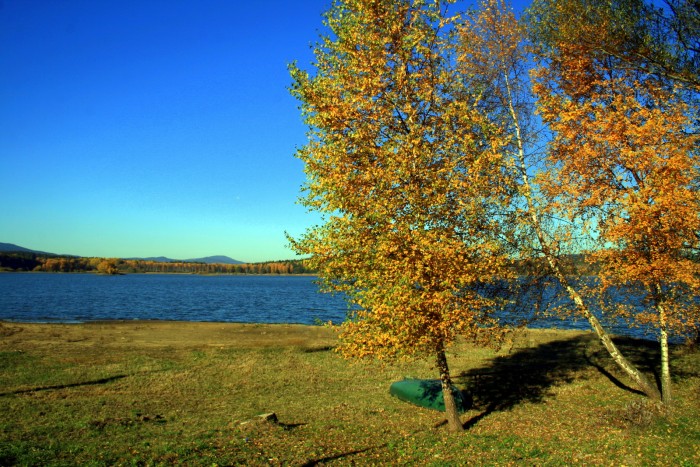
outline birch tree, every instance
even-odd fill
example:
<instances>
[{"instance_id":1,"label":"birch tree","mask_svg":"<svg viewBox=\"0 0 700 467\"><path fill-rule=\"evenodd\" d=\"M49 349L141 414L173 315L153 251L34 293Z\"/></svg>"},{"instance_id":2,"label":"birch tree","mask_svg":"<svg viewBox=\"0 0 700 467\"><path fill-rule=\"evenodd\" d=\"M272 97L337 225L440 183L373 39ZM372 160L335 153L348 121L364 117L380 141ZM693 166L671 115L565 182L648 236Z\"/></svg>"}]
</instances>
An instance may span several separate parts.
<instances>
[{"instance_id":1,"label":"birch tree","mask_svg":"<svg viewBox=\"0 0 700 467\"><path fill-rule=\"evenodd\" d=\"M559 3L548 0L534 0L527 13L529 28L540 41L570 41L616 59L621 66L634 69L659 78L673 81L680 86L700 92L700 3L696 0L625 0L603 1L567 0Z\"/></svg>"},{"instance_id":2,"label":"birch tree","mask_svg":"<svg viewBox=\"0 0 700 467\"><path fill-rule=\"evenodd\" d=\"M539 182L548 175L557 176L544 171L548 167L539 159L545 131L534 115L536 103L530 89L531 61L527 54L524 28L517 20L511 8L503 0L485 0L467 18L460 29L461 43L459 66L467 73L480 79L484 96L478 107L501 132L501 139L510 142L503 147L504 153L511 161L515 171L512 175L519 183L518 197L513 199L521 234L515 246L515 255L522 260L538 257L544 259L547 274L553 276L573 303L577 314L586 319L616 364L650 397L660 399L660 393L654 384L622 354L591 308L591 300L580 287L580 282L572 280L560 257L560 252L573 252L566 245L574 236L579 219L572 215L568 223L559 223L553 227L545 221L550 217L564 215L566 204L558 202L558 193L554 190L543 192Z\"/></svg>"},{"instance_id":3,"label":"birch tree","mask_svg":"<svg viewBox=\"0 0 700 467\"><path fill-rule=\"evenodd\" d=\"M615 316L626 316L633 322L652 326L656 329L661 351L661 381L663 402L671 402L671 379L668 341L669 333L681 332L698 322L700 316L695 298L700 294L700 264L693 257L699 246L700 218L698 135L695 118L697 114L683 81L661 73L652 73L645 67L630 67L644 52L635 53L635 43L619 44L618 32L625 24L633 28L635 15L625 17L623 8L635 2L570 2L539 1L535 6L549 18L559 21L577 9L585 11L591 21L576 25L561 23L540 38L539 61L534 89L538 99L538 109L544 121L554 132L547 158L548 170L542 177L543 191L551 202L572 221L584 222L593 227L597 248L590 253L590 260L601 267L599 294L637 291L642 297L642 304L616 303L609 309Z\"/></svg>"},{"instance_id":4,"label":"birch tree","mask_svg":"<svg viewBox=\"0 0 700 467\"><path fill-rule=\"evenodd\" d=\"M352 307L348 320L342 326L340 351L347 357L396 358L433 357L442 382L447 418L452 431L462 429L451 390L451 377L445 351L458 335L490 340L499 334L496 320L490 315L497 303L478 294L474 284L507 278L507 256L499 241L499 217L513 190L500 176L506 165L498 138L492 137L493 125L476 110L479 91L471 87L470 76L460 74L453 65L454 35L443 2L423 0L349 0L336 2L325 18L329 33L315 46L316 62L311 73L292 65L292 94L298 98L309 133L308 143L297 152L307 174L303 204L323 215L322 223L291 242L298 253L310 256L325 291L344 293Z\"/></svg>"}]
</instances>

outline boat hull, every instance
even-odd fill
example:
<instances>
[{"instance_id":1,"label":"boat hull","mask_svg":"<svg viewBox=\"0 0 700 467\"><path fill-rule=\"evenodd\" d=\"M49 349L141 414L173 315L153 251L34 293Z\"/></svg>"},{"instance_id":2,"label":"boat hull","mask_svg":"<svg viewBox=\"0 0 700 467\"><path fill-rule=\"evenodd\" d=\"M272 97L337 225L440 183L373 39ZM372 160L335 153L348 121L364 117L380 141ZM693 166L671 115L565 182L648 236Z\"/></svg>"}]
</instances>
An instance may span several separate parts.
<instances>
[{"instance_id":1,"label":"boat hull","mask_svg":"<svg viewBox=\"0 0 700 467\"><path fill-rule=\"evenodd\" d=\"M441 381L434 379L405 379L391 384L389 393L399 399L421 407L444 412L445 407ZM459 412L465 412L470 409L471 403L470 398L454 386L452 386L452 392Z\"/></svg>"}]
</instances>

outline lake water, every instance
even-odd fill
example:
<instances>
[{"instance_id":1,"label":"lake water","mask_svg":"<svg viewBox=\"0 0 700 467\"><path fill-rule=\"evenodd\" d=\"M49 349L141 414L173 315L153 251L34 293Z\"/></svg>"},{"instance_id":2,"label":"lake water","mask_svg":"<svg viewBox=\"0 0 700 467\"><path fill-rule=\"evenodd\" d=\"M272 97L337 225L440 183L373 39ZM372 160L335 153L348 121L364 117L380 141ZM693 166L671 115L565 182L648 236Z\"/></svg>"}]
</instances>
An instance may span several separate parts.
<instances>
[{"instance_id":1,"label":"lake water","mask_svg":"<svg viewBox=\"0 0 700 467\"><path fill-rule=\"evenodd\" d=\"M27 322L78 322L104 320L163 320L268 323L288 323L313 324L319 321L339 323L345 319L347 307L342 297L319 293L313 276L256 276L234 275L209 276L162 274L137 274L110 276L90 274L2 273L0 277L0 320ZM530 322L529 327L590 330L587 320L564 320L549 318ZM610 330L615 333L653 339L653 335L638 329L629 329L622 323L607 323Z\"/></svg>"},{"instance_id":2,"label":"lake water","mask_svg":"<svg viewBox=\"0 0 700 467\"><path fill-rule=\"evenodd\" d=\"M340 322L345 318L347 306L340 297L319 293L312 276L246 276L230 275L214 276L159 274L136 274L112 276L88 274L14 273L1 273L0 278L0 319L27 322L76 322L100 320L165 320L270 323L290 323L313 324L316 320Z\"/></svg>"}]
</instances>

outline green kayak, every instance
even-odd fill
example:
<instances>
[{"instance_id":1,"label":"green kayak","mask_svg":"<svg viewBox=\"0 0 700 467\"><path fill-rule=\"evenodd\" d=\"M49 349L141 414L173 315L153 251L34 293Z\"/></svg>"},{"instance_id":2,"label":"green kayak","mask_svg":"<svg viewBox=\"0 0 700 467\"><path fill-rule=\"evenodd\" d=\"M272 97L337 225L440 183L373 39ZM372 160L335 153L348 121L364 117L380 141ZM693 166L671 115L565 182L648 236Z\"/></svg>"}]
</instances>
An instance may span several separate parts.
<instances>
[{"instance_id":1,"label":"green kayak","mask_svg":"<svg viewBox=\"0 0 700 467\"><path fill-rule=\"evenodd\" d=\"M390 394L401 400L423 407L444 412L445 408L441 382L440 380L408 379L395 382L390 386ZM466 412L470 407L471 403L470 398L457 388L452 385L452 392L459 412Z\"/></svg>"}]
</instances>

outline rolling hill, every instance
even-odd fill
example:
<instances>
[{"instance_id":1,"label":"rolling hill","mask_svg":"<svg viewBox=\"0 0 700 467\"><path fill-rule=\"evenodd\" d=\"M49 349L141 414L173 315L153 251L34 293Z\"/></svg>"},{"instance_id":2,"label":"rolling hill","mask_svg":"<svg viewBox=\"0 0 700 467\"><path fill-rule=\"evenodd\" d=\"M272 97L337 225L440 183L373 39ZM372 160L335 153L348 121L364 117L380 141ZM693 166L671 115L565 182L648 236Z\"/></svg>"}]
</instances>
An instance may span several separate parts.
<instances>
[{"instance_id":1,"label":"rolling hill","mask_svg":"<svg viewBox=\"0 0 700 467\"><path fill-rule=\"evenodd\" d=\"M138 258L126 258L124 259L142 260L160 262L186 262L193 263L216 264L244 264L244 262L222 255L215 255L206 257L189 259L183 260L167 258L162 256L158 257ZM13 244L0 242L0 252L5 253L30 253L39 255L56 256L76 256L74 255L61 255L53 253L49 253L44 251L34 250Z\"/></svg>"}]
</instances>

